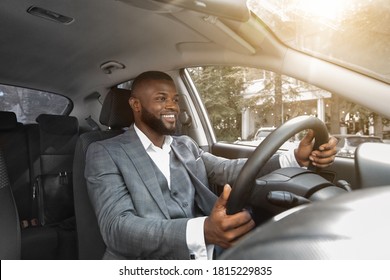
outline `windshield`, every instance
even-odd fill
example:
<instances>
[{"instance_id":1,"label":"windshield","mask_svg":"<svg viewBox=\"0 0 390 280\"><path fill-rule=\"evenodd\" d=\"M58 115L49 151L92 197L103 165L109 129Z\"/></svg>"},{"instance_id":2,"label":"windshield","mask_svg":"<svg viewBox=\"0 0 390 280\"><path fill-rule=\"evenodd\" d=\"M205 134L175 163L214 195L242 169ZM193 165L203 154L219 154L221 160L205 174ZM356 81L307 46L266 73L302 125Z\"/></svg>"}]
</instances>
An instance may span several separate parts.
<instances>
[{"instance_id":1,"label":"windshield","mask_svg":"<svg viewBox=\"0 0 390 280\"><path fill-rule=\"evenodd\" d=\"M268 136L271 132L272 131L264 131L260 132L257 136L258 137L264 137Z\"/></svg>"},{"instance_id":2,"label":"windshield","mask_svg":"<svg viewBox=\"0 0 390 280\"><path fill-rule=\"evenodd\" d=\"M347 145L351 146L356 147L363 143L368 142L374 142L379 143L377 142L382 142L381 139L372 137L350 137L346 139L347 141Z\"/></svg>"},{"instance_id":3,"label":"windshield","mask_svg":"<svg viewBox=\"0 0 390 280\"><path fill-rule=\"evenodd\" d=\"M263 131L259 131L255 137L255 139L259 139L267 137L272 131L273 130L261 130Z\"/></svg>"},{"instance_id":4,"label":"windshield","mask_svg":"<svg viewBox=\"0 0 390 280\"><path fill-rule=\"evenodd\" d=\"M292 48L341 64L362 73L366 74L390 84L390 0L384 0L264 0L248 0L248 6L274 33L281 41Z\"/></svg>"}]
</instances>

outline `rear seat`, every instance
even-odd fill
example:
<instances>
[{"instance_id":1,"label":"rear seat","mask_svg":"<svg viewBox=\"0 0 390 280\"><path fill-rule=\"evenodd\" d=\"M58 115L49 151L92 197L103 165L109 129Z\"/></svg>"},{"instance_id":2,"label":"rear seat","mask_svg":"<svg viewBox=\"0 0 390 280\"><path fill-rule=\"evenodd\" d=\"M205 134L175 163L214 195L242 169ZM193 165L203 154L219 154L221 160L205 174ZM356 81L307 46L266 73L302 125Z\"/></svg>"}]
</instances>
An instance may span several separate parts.
<instances>
[{"instance_id":1,"label":"rear seat","mask_svg":"<svg viewBox=\"0 0 390 280\"><path fill-rule=\"evenodd\" d=\"M44 201L45 205L40 205L44 208L44 212L39 219L42 225L49 224L56 224L68 218L74 217L74 210L72 180L72 170L74 153L79 131L78 120L74 117L54 115L42 114L36 119L39 125L40 137L40 172L37 178L42 187L49 187L39 193L39 196L45 196Z\"/></svg>"},{"instance_id":2,"label":"rear seat","mask_svg":"<svg viewBox=\"0 0 390 280\"><path fill-rule=\"evenodd\" d=\"M3 150L0 147L0 226L1 230L0 241L0 260L12 260L21 258L21 237L19 221L17 210L10 185L5 163Z\"/></svg>"},{"instance_id":3,"label":"rear seat","mask_svg":"<svg viewBox=\"0 0 390 280\"><path fill-rule=\"evenodd\" d=\"M14 195L19 214L22 229L21 233L22 259L77 259L77 244L75 226L72 185L72 168L74 151L78 135L78 120L74 117L41 114L37 119L38 124L23 125L17 122L15 114L11 112L0 112L0 143L5 153L5 160L12 190ZM42 208L46 211L38 211Z\"/></svg>"},{"instance_id":4,"label":"rear seat","mask_svg":"<svg viewBox=\"0 0 390 280\"><path fill-rule=\"evenodd\" d=\"M20 220L31 220L31 193L29 157L29 151L27 139L26 128L23 124L17 122L16 114L12 112L0 112L0 145L4 152L4 158L7 169L9 179L19 214Z\"/></svg>"}]
</instances>

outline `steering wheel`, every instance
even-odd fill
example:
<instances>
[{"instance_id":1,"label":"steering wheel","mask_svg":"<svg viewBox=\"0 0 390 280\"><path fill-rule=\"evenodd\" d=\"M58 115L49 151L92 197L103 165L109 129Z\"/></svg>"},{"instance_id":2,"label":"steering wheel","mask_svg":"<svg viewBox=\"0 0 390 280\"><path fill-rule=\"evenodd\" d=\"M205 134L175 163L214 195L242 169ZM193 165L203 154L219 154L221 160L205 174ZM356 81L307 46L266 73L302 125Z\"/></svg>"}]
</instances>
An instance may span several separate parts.
<instances>
[{"instance_id":1,"label":"steering wheel","mask_svg":"<svg viewBox=\"0 0 390 280\"><path fill-rule=\"evenodd\" d=\"M299 116L288 121L283 124L266 137L255 150L244 165L237 178L230 194L230 196L227 202L227 214L231 215L241 211L245 206L250 197L255 180L257 175L266 163L276 152L282 144L297 133L305 129L312 129L315 134L315 141L313 149L317 150L319 146L327 142L329 137L328 131L324 123L316 117L308 116Z\"/></svg>"}]
</instances>

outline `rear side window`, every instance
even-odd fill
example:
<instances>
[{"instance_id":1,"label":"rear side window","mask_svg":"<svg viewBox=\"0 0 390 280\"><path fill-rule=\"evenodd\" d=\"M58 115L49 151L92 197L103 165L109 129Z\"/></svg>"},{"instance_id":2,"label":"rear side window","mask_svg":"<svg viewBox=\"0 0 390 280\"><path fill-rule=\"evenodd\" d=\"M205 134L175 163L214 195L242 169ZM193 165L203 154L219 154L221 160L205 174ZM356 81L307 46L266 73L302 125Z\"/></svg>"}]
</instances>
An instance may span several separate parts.
<instances>
[{"instance_id":1,"label":"rear side window","mask_svg":"<svg viewBox=\"0 0 390 280\"><path fill-rule=\"evenodd\" d=\"M13 111L17 116L18 122L25 123L34 123L39 115L43 113L49 114L64 115L69 114L73 106L72 102L66 97L53 93L6 85L0 85L0 111Z\"/></svg>"}]
</instances>

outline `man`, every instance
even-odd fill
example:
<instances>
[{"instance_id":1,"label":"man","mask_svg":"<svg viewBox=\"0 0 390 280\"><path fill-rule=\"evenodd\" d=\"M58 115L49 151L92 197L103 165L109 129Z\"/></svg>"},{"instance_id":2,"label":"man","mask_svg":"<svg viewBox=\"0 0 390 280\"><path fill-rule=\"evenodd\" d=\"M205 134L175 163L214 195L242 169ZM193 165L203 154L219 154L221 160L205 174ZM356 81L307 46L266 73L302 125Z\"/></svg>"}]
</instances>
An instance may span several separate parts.
<instances>
[{"instance_id":1,"label":"man","mask_svg":"<svg viewBox=\"0 0 390 280\"><path fill-rule=\"evenodd\" d=\"M123 135L91 144L87 153L86 176L90 198L96 213L102 236L107 246L104 259L212 259L214 246L229 248L239 238L248 232L255 226L249 212L245 210L233 215L226 215L226 204L234 181L246 160L244 159L230 160L214 156L199 149L195 142L187 136L172 136L176 131L176 124L179 112L178 95L173 81L169 75L154 70L140 74L134 81L129 102L134 115L134 124ZM301 142L294 154L272 157L259 174L265 174L278 168L293 165L308 166L310 160L315 166L324 167L332 163L334 158L336 141L333 137L317 151L312 151L313 134L309 133ZM208 189L213 184L225 186L219 198Z\"/></svg>"}]
</instances>

